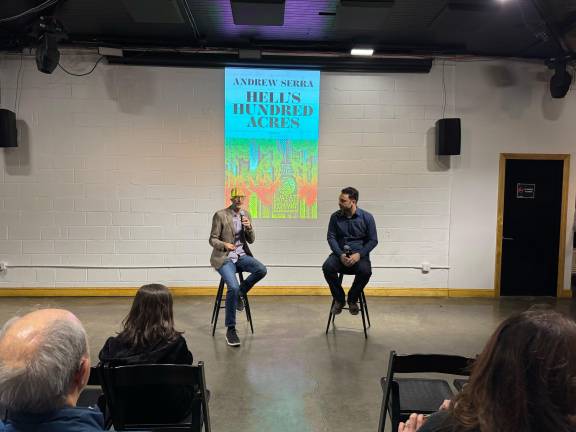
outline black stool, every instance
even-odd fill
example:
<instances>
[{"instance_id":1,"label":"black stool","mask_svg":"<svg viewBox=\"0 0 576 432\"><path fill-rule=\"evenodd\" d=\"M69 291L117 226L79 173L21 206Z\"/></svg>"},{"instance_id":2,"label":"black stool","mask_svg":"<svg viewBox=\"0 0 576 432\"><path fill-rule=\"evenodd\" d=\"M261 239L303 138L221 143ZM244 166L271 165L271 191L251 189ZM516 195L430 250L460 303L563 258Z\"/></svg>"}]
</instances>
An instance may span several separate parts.
<instances>
[{"instance_id":1,"label":"black stool","mask_svg":"<svg viewBox=\"0 0 576 432\"><path fill-rule=\"evenodd\" d=\"M223 299L225 303L226 298L224 295L224 288L225 282L223 278L221 278L216 296L211 320L212 330L212 336L214 336L218 320L219 314L220 309L225 309L225 304L223 307L221 304ZM252 334L254 333L252 320L249 302L247 293L245 296L244 294L245 310L246 314L248 322L249 322ZM240 284L244 281L243 277L242 272L238 272Z\"/></svg>"},{"instance_id":2,"label":"black stool","mask_svg":"<svg viewBox=\"0 0 576 432\"><path fill-rule=\"evenodd\" d=\"M367 303L365 295L364 290L362 290L359 299L362 321L365 338L367 338L367 332L366 319L368 323L368 327L372 326L371 325L369 316ZM327 335L331 322L334 327L334 323L335 315L331 312L336 300L333 299L330 307L330 311L326 328L326 333ZM344 273L339 273L339 283L342 284L344 275ZM348 310L348 307L344 307L343 310Z\"/></svg>"}]
</instances>

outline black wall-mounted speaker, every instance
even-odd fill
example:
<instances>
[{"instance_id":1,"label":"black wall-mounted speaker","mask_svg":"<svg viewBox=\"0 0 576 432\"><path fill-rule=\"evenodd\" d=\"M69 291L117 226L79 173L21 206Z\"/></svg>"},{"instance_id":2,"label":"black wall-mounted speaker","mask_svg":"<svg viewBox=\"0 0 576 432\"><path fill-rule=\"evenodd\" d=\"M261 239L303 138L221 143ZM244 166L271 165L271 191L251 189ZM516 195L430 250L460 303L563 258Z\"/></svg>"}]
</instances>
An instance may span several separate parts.
<instances>
[{"instance_id":1,"label":"black wall-mounted speaker","mask_svg":"<svg viewBox=\"0 0 576 432\"><path fill-rule=\"evenodd\" d=\"M460 118L445 118L437 121L436 124L436 135L437 139L436 146L436 155L460 155L461 151L461 122Z\"/></svg>"},{"instance_id":2,"label":"black wall-mounted speaker","mask_svg":"<svg viewBox=\"0 0 576 432\"><path fill-rule=\"evenodd\" d=\"M6 109L0 109L0 147L17 147L17 137L16 120L16 116L14 112Z\"/></svg>"}]
</instances>

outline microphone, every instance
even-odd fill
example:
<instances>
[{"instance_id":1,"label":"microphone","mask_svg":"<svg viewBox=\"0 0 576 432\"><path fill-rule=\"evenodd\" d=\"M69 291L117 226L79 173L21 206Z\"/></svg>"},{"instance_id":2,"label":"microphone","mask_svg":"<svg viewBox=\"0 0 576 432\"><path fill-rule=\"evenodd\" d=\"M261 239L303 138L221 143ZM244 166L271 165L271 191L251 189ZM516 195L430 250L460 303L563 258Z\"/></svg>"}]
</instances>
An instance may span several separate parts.
<instances>
[{"instance_id":1,"label":"microphone","mask_svg":"<svg viewBox=\"0 0 576 432\"><path fill-rule=\"evenodd\" d=\"M239 209L241 210L239 211L241 223L243 222L245 215L245 211L243 209ZM242 229L244 230L245 227L242 223Z\"/></svg>"},{"instance_id":2,"label":"microphone","mask_svg":"<svg viewBox=\"0 0 576 432\"><path fill-rule=\"evenodd\" d=\"M349 245L345 244L347 245L344 245L343 250L345 254L345 256L349 258L351 255L352 251Z\"/></svg>"}]
</instances>

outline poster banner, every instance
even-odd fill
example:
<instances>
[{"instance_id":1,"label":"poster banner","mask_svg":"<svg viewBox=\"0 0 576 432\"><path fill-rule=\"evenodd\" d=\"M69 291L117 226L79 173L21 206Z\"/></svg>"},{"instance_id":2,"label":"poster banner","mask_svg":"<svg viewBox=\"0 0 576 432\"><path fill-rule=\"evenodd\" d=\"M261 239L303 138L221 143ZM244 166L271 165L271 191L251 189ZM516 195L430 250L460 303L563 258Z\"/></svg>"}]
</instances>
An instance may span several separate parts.
<instances>
[{"instance_id":1,"label":"poster banner","mask_svg":"<svg viewBox=\"0 0 576 432\"><path fill-rule=\"evenodd\" d=\"M320 71L315 71L227 68L225 72L225 198L228 205L230 188L241 187L246 195L246 206L254 218L274 218L317 219L318 152Z\"/></svg>"}]
</instances>

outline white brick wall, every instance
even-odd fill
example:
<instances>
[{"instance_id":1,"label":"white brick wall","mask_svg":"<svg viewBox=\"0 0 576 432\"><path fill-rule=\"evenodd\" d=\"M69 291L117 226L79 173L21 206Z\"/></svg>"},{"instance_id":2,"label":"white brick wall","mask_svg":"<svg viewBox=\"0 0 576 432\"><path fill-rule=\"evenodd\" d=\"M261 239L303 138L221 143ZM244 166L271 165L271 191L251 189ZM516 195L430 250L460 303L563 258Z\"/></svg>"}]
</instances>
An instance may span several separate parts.
<instances>
[{"instance_id":1,"label":"white brick wall","mask_svg":"<svg viewBox=\"0 0 576 432\"><path fill-rule=\"evenodd\" d=\"M72 78L58 69L51 76L39 73L30 57L23 64L18 119L22 141L20 149L0 150L0 259L11 265L62 265L95 267L208 265L211 249L207 241L212 213L223 206L223 97L223 70L98 66L93 75ZM319 220L304 221L256 220L255 254L267 264L322 264L329 251L325 239L328 217L335 209L340 188L351 184L361 190L360 205L375 214L380 242L372 257L373 265L400 266L418 265L424 261L452 268L424 273L409 269L376 269L370 285L392 287L491 288L493 279L498 158L499 152L573 152L574 95L543 112L546 82L537 81L536 72L544 69L515 63L506 64L523 78L517 89L500 89L486 81L485 63L446 64L447 103L446 116L458 115L463 118L463 156L451 158L451 169L440 168L430 159L434 122L442 113L442 67L435 66L429 74L322 74L319 155ZM155 268L133 269L31 269L12 269L0 277L0 287L85 287L135 286L156 280L174 286L214 285L219 276L209 269ZM270 269L265 285L325 285L320 269ZM19 58L7 56L0 62L0 84L3 108L14 109ZM522 107L509 99L523 90ZM572 179L569 221L574 206ZM76 69L92 66L91 59ZM552 131L555 139L541 139Z\"/></svg>"}]
</instances>

